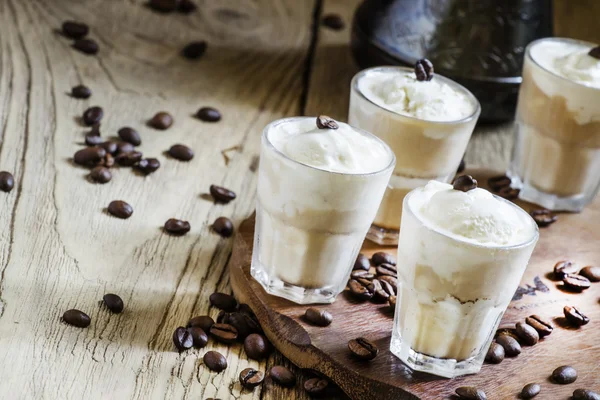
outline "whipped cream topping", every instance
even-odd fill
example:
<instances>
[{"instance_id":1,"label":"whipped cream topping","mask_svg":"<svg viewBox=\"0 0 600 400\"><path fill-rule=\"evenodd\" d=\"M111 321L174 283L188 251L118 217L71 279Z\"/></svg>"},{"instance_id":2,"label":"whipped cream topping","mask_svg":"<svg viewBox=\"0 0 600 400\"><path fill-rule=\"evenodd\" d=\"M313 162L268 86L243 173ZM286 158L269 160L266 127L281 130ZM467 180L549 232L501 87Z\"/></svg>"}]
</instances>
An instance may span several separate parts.
<instances>
[{"instance_id":1,"label":"whipped cream topping","mask_svg":"<svg viewBox=\"0 0 600 400\"><path fill-rule=\"evenodd\" d=\"M536 233L536 228L531 217L521 209L498 199L485 189L478 188L464 192L453 189L452 185L431 180L426 186L416 189L412 192L409 201L410 208L421 221L431 228L449 236L475 244L493 247L498 246L511 246L525 243L532 239Z\"/></svg>"},{"instance_id":2,"label":"whipped cream topping","mask_svg":"<svg viewBox=\"0 0 600 400\"><path fill-rule=\"evenodd\" d=\"M383 70L373 70L364 75L358 82L359 89L367 98L381 107L396 113L430 121L456 121L468 117L474 113L476 106L463 90L453 87L436 76L430 81L418 81L414 73L401 69L390 69Z\"/></svg>"},{"instance_id":3,"label":"whipped cream topping","mask_svg":"<svg viewBox=\"0 0 600 400\"><path fill-rule=\"evenodd\" d=\"M551 40L543 41L531 48L531 55L533 59L546 69L560 76L581 84L592 87L600 88L600 60L593 57L588 54L592 46L581 43L569 41Z\"/></svg>"},{"instance_id":4,"label":"whipped cream topping","mask_svg":"<svg viewBox=\"0 0 600 400\"><path fill-rule=\"evenodd\" d=\"M290 122L284 122L272 128L268 137L273 146L282 153L293 160L312 167L332 172L352 174L363 174L381 171L391 164L393 159L393 153L383 142L370 134L359 131L344 123L338 122L339 129L319 129L316 125L316 118L307 117L307 118Z\"/></svg>"}]
</instances>

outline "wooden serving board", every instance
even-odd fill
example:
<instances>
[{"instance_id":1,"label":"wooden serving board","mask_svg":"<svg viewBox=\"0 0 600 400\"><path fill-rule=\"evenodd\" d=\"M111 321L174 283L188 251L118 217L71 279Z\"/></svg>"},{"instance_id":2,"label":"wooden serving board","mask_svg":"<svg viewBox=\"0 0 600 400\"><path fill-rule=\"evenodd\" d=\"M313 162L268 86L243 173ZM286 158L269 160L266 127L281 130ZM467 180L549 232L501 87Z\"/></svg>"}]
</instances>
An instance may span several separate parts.
<instances>
[{"instance_id":1,"label":"wooden serving board","mask_svg":"<svg viewBox=\"0 0 600 400\"><path fill-rule=\"evenodd\" d=\"M308 324L301 318L307 307L267 294L250 275L250 269L254 229L254 216L247 219L240 227L235 240L230 266L230 278L234 293L241 302L248 303L255 312L267 336L274 346L299 367L313 369L327 376L337 384L353 399L451 399L456 387L468 385L480 387L487 393L488 399L516 399L523 386L534 381L542 385L542 391L536 399L568 399L576 388L586 388L600 392L600 283L595 283L584 293L570 293L561 288L562 283L553 281L551 270L558 260L569 259L582 265L600 265L600 197L594 203L579 214L560 214L557 223L540 230L540 238L520 287L521 298L513 300L503 318L502 325L517 323L533 313L553 319L555 324L554 332L533 347L524 347L520 356L506 359L499 365L485 364L479 374L448 379L411 371L389 351L393 314L386 305L380 305L369 302L356 303L344 291L332 305L321 306L332 313L334 320L329 327L316 327ZM381 351L371 362L362 362L352 358L347 349L348 340L363 336L375 342ZM568 364L578 371L578 381L569 385L555 385L548 379L554 368ZM580 328L572 328L565 323L562 310L565 305L576 305L591 319L590 323ZM366 240L362 251L369 255L376 251L384 250L395 254L395 248L377 246ZM483 187L492 174L488 171L471 171ZM534 206L526 204L519 204L528 211ZM400 259L398 267L403 267Z\"/></svg>"}]
</instances>

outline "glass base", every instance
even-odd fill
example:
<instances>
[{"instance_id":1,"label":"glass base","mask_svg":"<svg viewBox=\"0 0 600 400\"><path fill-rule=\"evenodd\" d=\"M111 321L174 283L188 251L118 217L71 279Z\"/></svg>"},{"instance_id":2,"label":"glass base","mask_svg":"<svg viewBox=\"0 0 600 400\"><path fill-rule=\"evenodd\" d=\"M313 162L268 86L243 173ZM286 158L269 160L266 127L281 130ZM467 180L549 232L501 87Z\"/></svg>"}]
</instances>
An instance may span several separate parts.
<instances>
[{"instance_id":1,"label":"glass base","mask_svg":"<svg viewBox=\"0 0 600 400\"><path fill-rule=\"evenodd\" d=\"M338 293L332 288L305 288L287 283L275 277L269 277L263 265L253 261L251 267L251 275L264 289L268 294L284 298L289 300L298 304L328 304L333 303Z\"/></svg>"},{"instance_id":2,"label":"glass base","mask_svg":"<svg viewBox=\"0 0 600 400\"><path fill-rule=\"evenodd\" d=\"M388 229L377 226L373 224L369 229L367 233L366 238L371 241L380 245L398 245L399 229Z\"/></svg>"},{"instance_id":3,"label":"glass base","mask_svg":"<svg viewBox=\"0 0 600 400\"><path fill-rule=\"evenodd\" d=\"M528 184L521 181L518 177L513 174L509 174L513 182L513 185L520 188L519 199L527 201L539 205L549 210L556 211L563 211L578 212L582 211L586 204L587 204L591 201L582 194L568 197L562 197L552 194L543 192Z\"/></svg>"}]
</instances>

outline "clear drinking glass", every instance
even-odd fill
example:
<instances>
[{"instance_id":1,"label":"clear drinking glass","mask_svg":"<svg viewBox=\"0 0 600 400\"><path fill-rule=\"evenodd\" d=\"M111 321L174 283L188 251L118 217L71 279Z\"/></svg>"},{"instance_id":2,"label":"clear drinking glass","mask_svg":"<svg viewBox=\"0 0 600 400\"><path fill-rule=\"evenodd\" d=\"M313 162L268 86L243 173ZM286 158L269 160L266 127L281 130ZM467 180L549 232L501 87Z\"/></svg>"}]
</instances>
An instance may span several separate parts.
<instances>
[{"instance_id":1,"label":"clear drinking glass","mask_svg":"<svg viewBox=\"0 0 600 400\"><path fill-rule=\"evenodd\" d=\"M600 88L588 86L558 75L542 66L535 58L536 47L550 42L570 44L574 46L596 47L592 43L563 38L546 38L537 40L529 44L526 50L523 71L523 80L520 88L516 119L516 136L509 173L514 185L521 189L520 198L535 203L552 210L580 211L597 196L600 187Z\"/></svg>"},{"instance_id":2,"label":"clear drinking glass","mask_svg":"<svg viewBox=\"0 0 600 400\"><path fill-rule=\"evenodd\" d=\"M375 67L358 72L352 79L349 112L349 124L372 133L388 144L396 155L396 165L383 199L367 238L379 244L388 245L397 245L404 196L413 189L425 185L430 179L448 183L454 177L481 111L479 102L468 89L449 79L436 74L435 79L465 94L473 104L473 114L456 121L430 121L396 113L382 107L368 99L359 86L360 80L372 73L413 73L414 69L402 67Z\"/></svg>"},{"instance_id":3,"label":"clear drinking glass","mask_svg":"<svg viewBox=\"0 0 600 400\"><path fill-rule=\"evenodd\" d=\"M537 226L527 213L512 203L500 198L496 198L516 208L532 225L534 234L526 242L511 246L489 246L479 245L448 236L424 224L410 206L412 192L404 200L398 252L398 292L390 350L412 369L449 378L479 372L498 325L518 286L539 236Z\"/></svg>"},{"instance_id":4,"label":"clear drinking glass","mask_svg":"<svg viewBox=\"0 0 600 400\"><path fill-rule=\"evenodd\" d=\"M251 274L268 293L288 299L300 304L317 303L331 303L345 287L356 258L379 205L395 163L395 157L387 145L369 133L356 129L359 133L372 137L384 146L390 157L390 163L382 170L366 174L354 174L338 173L315 168L292 160L275 148L270 141L270 135L282 131L278 127L282 124L290 124L310 118L305 116L274 121L263 130L257 196L256 220Z\"/></svg>"}]
</instances>

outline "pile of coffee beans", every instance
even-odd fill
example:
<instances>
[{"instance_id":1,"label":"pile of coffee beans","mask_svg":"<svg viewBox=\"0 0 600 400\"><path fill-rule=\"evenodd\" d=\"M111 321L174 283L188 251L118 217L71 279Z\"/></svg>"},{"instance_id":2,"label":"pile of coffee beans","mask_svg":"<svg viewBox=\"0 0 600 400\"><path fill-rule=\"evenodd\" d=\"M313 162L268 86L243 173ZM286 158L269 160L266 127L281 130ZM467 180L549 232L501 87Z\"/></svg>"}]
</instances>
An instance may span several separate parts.
<instances>
[{"instance_id":1,"label":"pile of coffee beans","mask_svg":"<svg viewBox=\"0 0 600 400\"><path fill-rule=\"evenodd\" d=\"M508 176L504 175L495 176L488 179L488 185L492 192L505 199L510 200L514 200L518 198L520 190L511 187L511 180Z\"/></svg>"},{"instance_id":2,"label":"pile of coffee beans","mask_svg":"<svg viewBox=\"0 0 600 400\"><path fill-rule=\"evenodd\" d=\"M395 309L395 304L397 292L397 273L396 260L391 254L384 252L378 252L373 254L370 261L363 253L359 254L355 262L348 284L349 293L355 300L360 301L370 300L376 303L387 303L392 311Z\"/></svg>"}]
</instances>

